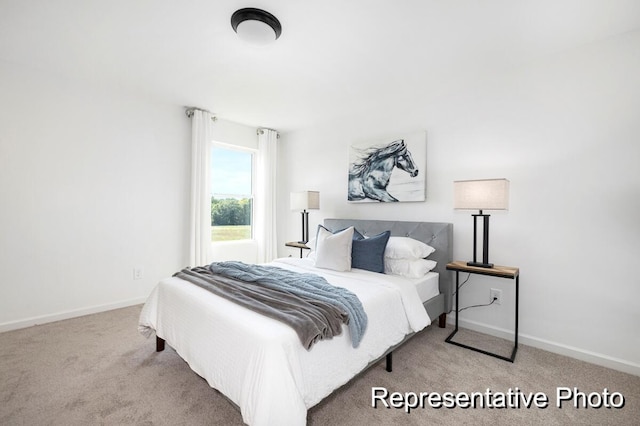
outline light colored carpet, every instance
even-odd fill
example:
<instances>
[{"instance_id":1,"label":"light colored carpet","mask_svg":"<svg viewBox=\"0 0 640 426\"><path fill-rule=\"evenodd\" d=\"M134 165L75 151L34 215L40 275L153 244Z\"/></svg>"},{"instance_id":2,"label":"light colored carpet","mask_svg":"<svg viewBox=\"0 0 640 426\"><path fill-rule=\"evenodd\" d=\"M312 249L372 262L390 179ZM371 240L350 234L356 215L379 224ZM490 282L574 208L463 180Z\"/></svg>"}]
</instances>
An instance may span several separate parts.
<instances>
[{"instance_id":1,"label":"light colored carpet","mask_svg":"<svg viewBox=\"0 0 640 426\"><path fill-rule=\"evenodd\" d=\"M339 390L308 412L308 425L367 425L484 424L563 425L567 424L600 425L637 425L640 417L640 378L522 345L513 364L443 342L451 329L440 329L434 324L394 353L394 373L387 373L380 363ZM0 334L0 425L242 425L240 413L223 397L192 371L170 347L160 353L155 353L155 339L146 339L137 333L137 320L141 307L137 306ZM517 387L524 392L544 392L551 400L550 408L493 409L431 408L417 409L408 414L399 409L371 408L371 388L383 386L391 392L483 392L488 388L497 393ZM602 392L604 388L624 394L626 402L622 409L576 409L570 406L555 408L556 387L576 387L585 393ZM466 331L455 340L475 344L489 337ZM505 342L490 341L497 347Z\"/></svg>"}]
</instances>

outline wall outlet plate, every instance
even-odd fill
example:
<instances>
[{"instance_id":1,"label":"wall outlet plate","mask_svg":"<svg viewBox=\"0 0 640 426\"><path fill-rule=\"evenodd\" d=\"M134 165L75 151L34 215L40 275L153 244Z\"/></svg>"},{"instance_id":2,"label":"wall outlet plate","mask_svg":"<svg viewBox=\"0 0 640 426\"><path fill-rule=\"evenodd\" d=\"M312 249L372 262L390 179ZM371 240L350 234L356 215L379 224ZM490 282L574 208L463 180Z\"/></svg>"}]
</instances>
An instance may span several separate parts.
<instances>
[{"instance_id":1,"label":"wall outlet plate","mask_svg":"<svg viewBox=\"0 0 640 426\"><path fill-rule=\"evenodd\" d=\"M501 305L502 294L502 290L494 288L490 289L490 302L493 302L494 298L498 300L495 300L494 304Z\"/></svg>"},{"instance_id":2,"label":"wall outlet plate","mask_svg":"<svg viewBox=\"0 0 640 426\"><path fill-rule=\"evenodd\" d=\"M133 271L133 279L135 280L139 280L143 278L144 274L144 267L142 266L134 266Z\"/></svg>"}]
</instances>

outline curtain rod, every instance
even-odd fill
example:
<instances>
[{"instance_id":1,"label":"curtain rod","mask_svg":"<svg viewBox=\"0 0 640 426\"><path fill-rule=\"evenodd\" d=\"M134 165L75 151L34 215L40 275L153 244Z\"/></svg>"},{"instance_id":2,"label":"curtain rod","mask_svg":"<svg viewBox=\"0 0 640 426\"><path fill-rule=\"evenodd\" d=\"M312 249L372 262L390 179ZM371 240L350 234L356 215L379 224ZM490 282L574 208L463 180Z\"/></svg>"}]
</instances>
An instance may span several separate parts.
<instances>
[{"instance_id":1,"label":"curtain rod","mask_svg":"<svg viewBox=\"0 0 640 426\"><path fill-rule=\"evenodd\" d=\"M186 107L185 112L185 113L188 118L192 118L195 110L206 112L212 115L211 120L215 122L216 120L217 122L217 117L212 113L210 111L199 108L193 107Z\"/></svg>"},{"instance_id":2,"label":"curtain rod","mask_svg":"<svg viewBox=\"0 0 640 426\"><path fill-rule=\"evenodd\" d=\"M276 132L276 137L279 138L280 138L280 135L278 131L274 129L266 128L258 128L257 130L257 134L259 135L264 134L264 130L270 130Z\"/></svg>"}]
</instances>

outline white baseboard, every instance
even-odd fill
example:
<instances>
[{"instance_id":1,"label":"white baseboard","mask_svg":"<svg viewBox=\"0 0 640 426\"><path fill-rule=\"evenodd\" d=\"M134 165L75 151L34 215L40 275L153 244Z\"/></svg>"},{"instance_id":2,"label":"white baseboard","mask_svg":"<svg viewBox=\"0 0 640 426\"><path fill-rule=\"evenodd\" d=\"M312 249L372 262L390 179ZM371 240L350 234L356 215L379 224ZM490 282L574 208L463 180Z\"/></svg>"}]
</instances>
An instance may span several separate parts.
<instances>
[{"instance_id":1,"label":"white baseboard","mask_svg":"<svg viewBox=\"0 0 640 426\"><path fill-rule=\"evenodd\" d=\"M112 310L144 303L147 297L142 298L132 299L118 302L66 311L19 320L4 323L0 323L0 332L5 332L58 321L82 316Z\"/></svg>"},{"instance_id":2,"label":"white baseboard","mask_svg":"<svg viewBox=\"0 0 640 426\"><path fill-rule=\"evenodd\" d=\"M620 359L570 346L528 335L519 333L518 342L554 353L566 356L633 375L640 376L640 364ZM509 340L513 340L514 334L513 330L508 330L468 320L460 319L459 324L460 327L497 337ZM455 313L447 316L447 323L455 326Z\"/></svg>"}]
</instances>

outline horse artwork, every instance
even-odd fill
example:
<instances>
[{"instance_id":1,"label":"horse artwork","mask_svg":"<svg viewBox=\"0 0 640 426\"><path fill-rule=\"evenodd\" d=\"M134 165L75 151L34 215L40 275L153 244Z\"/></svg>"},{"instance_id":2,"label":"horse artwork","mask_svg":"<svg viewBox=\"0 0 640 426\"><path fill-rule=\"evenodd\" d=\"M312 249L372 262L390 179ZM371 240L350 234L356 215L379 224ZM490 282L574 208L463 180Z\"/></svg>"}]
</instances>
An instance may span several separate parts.
<instances>
[{"instance_id":1,"label":"horse artwork","mask_svg":"<svg viewBox=\"0 0 640 426\"><path fill-rule=\"evenodd\" d=\"M410 201L424 201L424 169L420 175L420 169L416 163L405 139L399 139L390 143L373 145L361 148L352 146L351 158L349 170L348 195L348 201L372 201L387 202ZM418 143L415 148L420 148Z\"/></svg>"}]
</instances>

